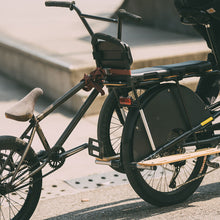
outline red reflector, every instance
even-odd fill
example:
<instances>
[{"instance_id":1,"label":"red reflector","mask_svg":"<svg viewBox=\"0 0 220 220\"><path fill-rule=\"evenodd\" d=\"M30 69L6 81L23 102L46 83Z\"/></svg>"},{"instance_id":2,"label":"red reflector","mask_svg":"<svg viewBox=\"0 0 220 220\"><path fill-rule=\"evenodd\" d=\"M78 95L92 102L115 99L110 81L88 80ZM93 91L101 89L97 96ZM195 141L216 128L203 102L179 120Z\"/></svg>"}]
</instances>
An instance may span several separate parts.
<instances>
[{"instance_id":1,"label":"red reflector","mask_svg":"<svg viewBox=\"0 0 220 220\"><path fill-rule=\"evenodd\" d=\"M119 100L120 104L123 105L132 105L132 98L130 97L120 97Z\"/></svg>"}]
</instances>

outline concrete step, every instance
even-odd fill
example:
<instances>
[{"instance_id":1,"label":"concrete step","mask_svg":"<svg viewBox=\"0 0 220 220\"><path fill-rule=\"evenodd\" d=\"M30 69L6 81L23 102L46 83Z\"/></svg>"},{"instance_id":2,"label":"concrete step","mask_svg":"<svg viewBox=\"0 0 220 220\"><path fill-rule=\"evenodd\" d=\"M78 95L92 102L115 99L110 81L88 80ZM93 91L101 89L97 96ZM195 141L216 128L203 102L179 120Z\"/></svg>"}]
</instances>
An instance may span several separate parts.
<instances>
[{"instance_id":1,"label":"concrete step","mask_svg":"<svg viewBox=\"0 0 220 220\"><path fill-rule=\"evenodd\" d=\"M40 87L44 90L44 94L53 100L61 96L73 86L77 84L82 78L84 73L89 73L96 67L91 65L90 66L76 69L72 65L68 63L36 51L12 41L0 39L0 60L1 72L10 77L31 88ZM161 53L157 52L157 50L166 51L166 54L172 48L167 46L157 46L153 48L154 54L150 52L151 56L145 58L143 55L141 60L141 54L146 54L142 50L150 51L150 48L135 49L135 52L140 58L135 61L132 68L140 68L150 66L160 65L179 62L183 62L189 60L205 60L207 55L208 50L192 51L192 48L190 53L179 53L182 47L192 47L191 43L187 44L175 45L175 49L178 53L166 56ZM74 110L77 111L88 95L88 92L81 91L67 102L65 106ZM99 95L95 102L87 114L99 113L98 112L105 98ZM183 82L192 88L196 87L197 79L188 79ZM170 49L168 51L164 48ZM140 55L137 54L139 50ZM157 56L153 57L155 53Z\"/></svg>"},{"instance_id":2,"label":"concrete step","mask_svg":"<svg viewBox=\"0 0 220 220\"><path fill-rule=\"evenodd\" d=\"M61 96L73 86L77 84L82 78L84 74L94 70L95 64L91 54L91 48L90 39L82 24L76 14L72 18L72 12L58 8L45 8L42 2L35 2L33 6L28 0L21 0L17 6L15 2L11 8L11 2L6 2L1 6L4 13L0 13L0 72L29 87L40 87L44 90L44 94L53 100ZM123 27L122 39L130 45L132 52L134 62L132 68L137 68L182 62L189 60L206 60L208 50L205 42L200 38L175 33L143 26L125 24ZM89 14L108 17L118 8L122 1L116 0L109 2L104 2L100 0L94 0L94 4L90 4L87 0L83 0L77 3L83 13L85 11ZM103 32L114 36L118 27L113 24L105 23L94 20L90 23L94 29L94 32ZM88 95L87 92L81 91L64 105L76 112ZM87 114L98 113L104 98L99 95L97 99ZM196 84L191 79L190 84ZM10 17L6 12L10 10ZM100 7L95 7L100 4Z\"/></svg>"}]
</instances>

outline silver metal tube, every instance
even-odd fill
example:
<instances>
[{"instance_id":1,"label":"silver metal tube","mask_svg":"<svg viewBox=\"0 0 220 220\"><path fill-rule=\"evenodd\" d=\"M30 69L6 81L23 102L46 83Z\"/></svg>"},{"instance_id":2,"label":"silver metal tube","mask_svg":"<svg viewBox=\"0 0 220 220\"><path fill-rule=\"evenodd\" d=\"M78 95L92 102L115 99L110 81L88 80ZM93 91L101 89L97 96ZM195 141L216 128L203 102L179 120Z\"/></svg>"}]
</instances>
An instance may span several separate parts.
<instances>
[{"instance_id":1,"label":"silver metal tube","mask_svg":"<svg viewBox=\"0 0 220 220\"><path fill-rule=\"evenodd\" d=\"M126 120L126 117L125 112L123 108L120 108L121 113L124 121Z\"/></svg>"},{"instance_id":2,"label":"silver metal tube","mask_svg":"<svg viewBox=\"0 0 220 220\"><path fill-rule=\"evenodd\" d=\"M95 160L95 163L101 165L106 165L111 166L111 161L103 161Z\"/></svg>"},{"instance_id":3,"label":"silver metal tube","mask_svg":"<svg viewBox=\"0 0 220 220\"><path fill-rule=\"evenodd\" d=\"M144 166L137 163L136 166L138 169L143 169L150 170L154 170L158 169L154 166Z\"/></svg>"},{"instance_id":4,"label":"silver metal tube","mask_svg":"<svg viewBox=\"0 0 220 220\"><path fill-rule=\"evenodd\" d=\"M82 145L69 150L61 154L60 157L61 159L62 157L66 158L75 154L87 148L88 148L88 144L86 143Z\"/></svg>"},{"instance_id":5,"label":"silver metal tube","mask_svg":"<svg viewBox=\"0 0 220 220\"><path fill-rule=\"evenodd\" d=\"M19 186L20 185L32 176L34 175L42 169L47 165L47 162L44 163L35 170L29 174L24 177L13 185L15 187Z\"/></svg>"},{"instance_id":6,"label":"silver metal tube","mask_svg":"<svg viewBox=\"0 0 220 220\"><path fill-rule=\"evenodd\" d=\"M139 111L144 125L146 132L150 142L151 147L153 151L156 151L156 149L152 136L147 122L143 109L140 109Z\"/></svg>"},{"instance_id":7,"label":"silver metal tube","mask_svg":"<svg viewBox=\"0 0 220 220\"><path fill-rule=\"evenodd\" d=\"M35 126L32 131L31 133L31 137L30 138L27 146L24 152L18 165L13 176L11 180L11 183L14 181L17 174L18 173L21 166L31 146L34 136L34 135L36 131L36 126Z\"/></svg>"}]
</instances>

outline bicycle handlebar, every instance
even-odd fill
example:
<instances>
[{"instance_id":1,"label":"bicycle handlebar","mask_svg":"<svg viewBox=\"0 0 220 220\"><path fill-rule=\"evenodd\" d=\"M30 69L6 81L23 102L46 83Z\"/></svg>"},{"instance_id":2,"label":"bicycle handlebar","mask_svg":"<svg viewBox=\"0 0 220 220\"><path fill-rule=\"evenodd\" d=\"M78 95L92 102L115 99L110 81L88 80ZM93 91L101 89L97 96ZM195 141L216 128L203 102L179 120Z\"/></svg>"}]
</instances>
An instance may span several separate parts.
<instances>
[{"instance_id":1,"label":"bicycle handlebar","mask_svg":"<svg viewBox=\"0 0 220 220\"><path fill-rule=\"evenodd\" d=\"M70 2L66 1L46 1L45 4L45 6L50 7L65 7L70 9L71 10L76 9L75 5L75 1ZM118 18L123 20L124 19L128 19L138 22L142 20L143 19L139 16L126 11L125 9L120 9L117 13Z\"/></svg>"},{"instance_id":2,"label":"bicycle handlebar","mask_svg":"<svg viewBox=\"0 0 220 220\"><path fill-rule=\"evenodd\" d=\"M87 18L105 21L111 22L118 23L118 38L121 39L122 27L122 21L125 19L129 19L134 21L137 22L141 21L142 19L140 16L130 13L123 9L120 9L117 14L118 18L118 19L107 18L95 16L84 14L83 15L77 6L76 8L75 1L69 1L71 2L65 1L50 1L50 0L45 2L45 6L50 7L63 7L68 8L72 11L73 10L75 10L85 26L91 36L95 35L94 34L93 31L88 23L85 18Z\"/></svg>"},{"instance_id":3,"label":"bicycle handlebar","mask_svg":"<svg viewBox=\"0 0 220 220\"><path fill-rule=\"evenodd\" d=\"M70 2L64 1L46 1L45 4L45 6L50 7L65 7L71 9L69 10L73 10L73 5L75 5L75 1Z\"/></svg>"}]
</instances>

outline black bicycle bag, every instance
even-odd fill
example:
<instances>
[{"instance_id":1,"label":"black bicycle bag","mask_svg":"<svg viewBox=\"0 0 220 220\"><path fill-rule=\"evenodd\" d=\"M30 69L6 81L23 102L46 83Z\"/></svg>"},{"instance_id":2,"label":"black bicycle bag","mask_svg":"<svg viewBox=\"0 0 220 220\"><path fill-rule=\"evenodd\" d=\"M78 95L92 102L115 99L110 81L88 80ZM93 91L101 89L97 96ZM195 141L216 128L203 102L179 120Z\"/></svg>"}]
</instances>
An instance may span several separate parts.
<instances>
[{"instance_id":1,"label":"black bicycle bag","mask_svg":"<svg viewBox=\"0 0 220 220\"><path fill-rule=\"evenodd\" d=\"M201 10L206 12L211 15L214 19L220 20L220 0L173 0L175 1L175 5L179 13L181 14L184 9L185 12L188 8L191 13L193 14L190 15L194 16L193 13L193 10L190 9L196 9L194 12L197 13L196 10Z\"/></svg>"},{"instance_id":2,"label":"black bicycle bag","mask_svg":"<svg viewBox=\"0 0 220 220\"><path fill-rule=\"evenodd\" d=\"M113 37L112 36L101 33L97 33L93 35L92 40L93 52L93 56L96 62L97 66L97 67L113 69L124 70L130 70L130 67L133 62L132 56L131 53L130 48L127 44L120 40ZM128 73L131 71L124 71ZM119 71L119 72L123 72L123 71Z\"/></svg>"}]
</instances>

